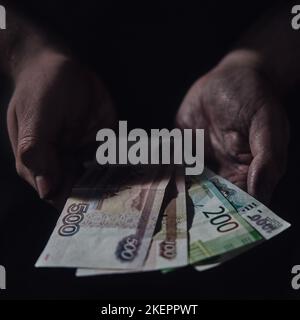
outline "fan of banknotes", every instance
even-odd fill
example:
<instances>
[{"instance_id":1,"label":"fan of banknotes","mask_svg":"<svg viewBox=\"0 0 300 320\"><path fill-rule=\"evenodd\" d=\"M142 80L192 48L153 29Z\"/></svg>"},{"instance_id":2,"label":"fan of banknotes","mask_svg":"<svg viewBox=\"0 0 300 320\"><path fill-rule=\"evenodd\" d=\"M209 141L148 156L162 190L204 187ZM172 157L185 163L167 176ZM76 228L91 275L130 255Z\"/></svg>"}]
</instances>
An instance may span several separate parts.
<instances>
[{"instance_id":1,"label":"fan of banknotes","mask_svg":"<svg viewBox=\"0 0 300 320\"><path fill-rule=\"evenodd\" d=\"M264 205L233 184L206 168L200 176L184 176L184 167L159 166L140 166L108 167L92 166L74 188L67 202L51 236L44 250L36 263L36 267L59 267L76 268L76 276L86 276L159 270L166 272L191 264L199 272L214 267L277 235L291 225L279 217Z\"/></svg>"}]
</instances>

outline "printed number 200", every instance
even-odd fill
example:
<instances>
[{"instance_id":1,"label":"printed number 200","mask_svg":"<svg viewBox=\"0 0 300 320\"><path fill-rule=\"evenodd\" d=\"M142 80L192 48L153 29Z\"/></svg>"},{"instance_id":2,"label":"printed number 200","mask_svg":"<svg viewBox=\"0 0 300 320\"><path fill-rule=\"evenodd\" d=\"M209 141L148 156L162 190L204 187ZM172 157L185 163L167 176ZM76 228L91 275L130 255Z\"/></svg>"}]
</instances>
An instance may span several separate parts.
<instances>
[{"instance_id":1,"label":"printed number 200","mask_svg":"<svg viewBox=\"0 0 300 320\"><path fill-rule=\"evenodd\" d=\"M223 233L231 231L239 227L238 223L234 221L232 221L232 217L228 214L224 214L225 210L224 206L219 206L220 210L221 211L213 212L203 211L203 215L204 214L206 218L210 219L210 223L213 225L217 226L217 231Z\"/></svg>"}]
</instances>

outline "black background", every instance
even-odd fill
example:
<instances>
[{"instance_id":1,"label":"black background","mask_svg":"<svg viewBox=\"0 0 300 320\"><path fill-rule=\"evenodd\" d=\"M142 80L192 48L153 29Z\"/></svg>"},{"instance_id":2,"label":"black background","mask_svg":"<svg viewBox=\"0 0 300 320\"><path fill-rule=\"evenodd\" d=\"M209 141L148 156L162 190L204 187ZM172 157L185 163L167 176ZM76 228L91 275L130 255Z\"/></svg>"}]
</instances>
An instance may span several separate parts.
<instances>
[{"instance_id":1,"label":"black background","mask_svg":"<svg viewBox=\"0 0 300 320\"><path fill-rule=\"evenodd\" d=\"M108 85L117 104L121 119L128 120L132 127L156 128L172 126L174 115L186 91L193 81L213 67L235 42L246 28L275 1L243 3L204 1L193 7L185 2L181 4L167 3L157 6L118 4L102 1L86 1L78 5L59 1L26 1L26 5L20 4L20 11L32 18L50 33L57 35L69 46L82 62L87 64L103 78ZM164 275L158 272L129 275L104 276L88 278L75 278L74 270L60 269L35 269L34 265L53 229L59 213L38 198L34 191L16 175L7 136L6 121L6 107L11 91L4 78L0 82L1 103L0 110L1 132L0 155L0 263L7 268L7 291L0 291L0 299L15 298L94 298L98 299L187 298L300 298L300 293L291 288L291 266L300 263L299 242L300 238L299 215L298 131L297 133L299 100L296 91L285 104L291 124L291 138L288 169L274 195L271 207L274 211L291 223L292 227L281 235L262 245L213 270L199 273L189 267Z\"/></svg>"}]
</instances>

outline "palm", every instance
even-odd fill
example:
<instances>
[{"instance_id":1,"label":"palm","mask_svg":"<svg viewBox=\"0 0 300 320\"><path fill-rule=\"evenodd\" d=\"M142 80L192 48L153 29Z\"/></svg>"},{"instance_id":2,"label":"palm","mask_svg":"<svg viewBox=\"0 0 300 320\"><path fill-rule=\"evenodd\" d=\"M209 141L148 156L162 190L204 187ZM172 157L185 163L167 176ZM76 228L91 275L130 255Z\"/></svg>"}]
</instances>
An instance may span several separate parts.
<instances>
[{"instance_id":1,"label":"palm","mask_svg":"<svg viewBox=\"0 0 300 320\"><path fill-rule=\"evenodd\" d=\"M283 171L286 142L288 138L287 131L287 124L283 113L276 100L270 92L267 82L255 71L248 68L216 68L194 84L186 96L180 108L176 120L180 128L203 128L205 132L205 152L206 164L210 166L220 174L250 193L262 198L268 198L260 193L261 180L269 180L270 188L269 196ZM280 169L275 175L273 172Z\"/></svg>"}]
</instances>

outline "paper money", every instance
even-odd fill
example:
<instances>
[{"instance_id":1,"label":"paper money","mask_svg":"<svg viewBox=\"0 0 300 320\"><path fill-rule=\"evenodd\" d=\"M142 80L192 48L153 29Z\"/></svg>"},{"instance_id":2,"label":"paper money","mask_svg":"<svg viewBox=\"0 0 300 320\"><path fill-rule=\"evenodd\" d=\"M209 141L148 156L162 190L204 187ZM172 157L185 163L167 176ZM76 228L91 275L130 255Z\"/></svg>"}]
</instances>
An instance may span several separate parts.
<instances>
[{"instance_id":1,"label":"paper money","mask_svg":"<svg viewBox=\"0 0 300 320\"><path fill-rule=\"evenodd\" d=\"M166 195L167 205L157 226L159 230L154 236L151 244L147 258L143 267L136 270L89 269L85 268L77 270L76 275L79 276L87 276L111 274L117 273L136 272L149 271L169 268L173 268L187 265L188 261L187 227L186 216L186 202L185 181L184 172L182 167L178 167L175 175L175 179L170 182Z\"/></svg>"},{"instance_id":2,"label":"paper money","mask_svg":"<svg viewBox=\"0 0 300 320\"><path fill-rule=\"evenodd\" d=\"M191 200L190 207L194 216L192 226L189 232L190 234L189 259L191 264L197 264L201 262L253 244L271 238L289 227L289 223L277 216L270 210L252 197L229 182L206 169L202 175L190 178L190 186L188 193Z\"/></svg>"},{"instance_id":3,"label":"paper money","mask_svg":"<svg viewBox=\"0 0 300 320\"><path fill-rule=\"evenodd\" d=\"M77 268L76 276L84 276L140 272L155 270L161 270L166 273L188 264L192 264L198 272L214 268L248 250L256 245L277 235L291 226L258 201L225 179L206 169L201 176L184 176L183 167L172 168L160 166L150 167L126 166L124 167L103 167L90 169L74 189L71 196L68 200L47 245L36 264L39 267L72 267Z\"/></svg>"},{"instance_id":4,"label":"paper money","mask_svg":"<svg viewBox=\"0 0 300 320\"><path fill-rule=\"evenodd\" d=\"M240 255L249 250L255 246L255 244L253 245L246 246L236 250L231 251L222 255L211 258L213 259L208 259L201 262L197 264L192 265L196 271L201 272L212 269L221 265L235 258Z\"/></svg>"},{"instance_id":5,"label":"paper money","mask_svg":"<svg viewBox=\"0 0 300 320\"><path fill-rule=\"evenodd\" d=\"M150 244L170 174L169 170L165 167L145 168L133 166L122 168L111 167L97 172L91 170L79 185L74 189L73 194L68 200L47 245L36 264L37 267L81 267L119 269L137 269L143 266ZM84 185L87 180L88 184Z\"/></svg>"},{"instance_id":6,"label":"paper money","mask_svg":"<svg viewBox=\"0 0 300 320\"><path fill-rule=\"evenodd\" d=\"M270 239L290 227L290 224L278 216L263 204L238 187L222 177L217 175L207 168L205 171L205 175L216 187L222 194L233 206L238 213L254 228L259 232L264 239Z\"/></svg>"}]
</instances>

